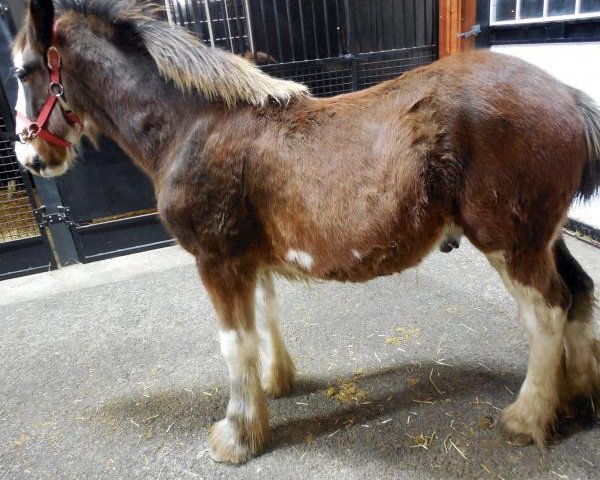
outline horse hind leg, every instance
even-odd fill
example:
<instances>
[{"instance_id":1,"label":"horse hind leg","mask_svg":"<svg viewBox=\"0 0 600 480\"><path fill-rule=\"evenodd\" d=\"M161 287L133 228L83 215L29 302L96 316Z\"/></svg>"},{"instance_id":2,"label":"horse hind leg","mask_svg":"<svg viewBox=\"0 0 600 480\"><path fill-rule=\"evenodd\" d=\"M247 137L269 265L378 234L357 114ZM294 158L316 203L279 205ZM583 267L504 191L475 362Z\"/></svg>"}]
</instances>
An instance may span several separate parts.
<instances>
[{"instance_id":1,"label":"horse hind leg","mask_svg":"<svg viewBox=\"0 0 600 480\"><path fill-rule=\"evenodd\" d=\"M295 375L295 367L283 341L279 327L279 306L276 296L272 273L265 271L259 275L256 291L256 323L260 341L261 375L262 386L267 395L277 397L285 394L292 389Z\"/></svg>"},{"instance_id":2,"label":"horse hind leg","mask_svg":"<svg viewBox=\"0 0 600 480\"><path fill-rule=\"evenodd\" d=\"M501 424L512 442L518 444L527 444L533 441L540 445L544 444L553 425L562 400L561 395L564 386L563 355L564 330L570 301L570 294L557 271L550 251L541 253L513 255L509 253L494 253L488 255L488 259L500 274L506 286L516 300L518 307L518 319L528 333L530 344L530 354L526 378L515 402L503 411Z\"/></svg>"},{"instance_id":3,"label":"horse hind leg","mask_svg":"<svg viewBox=\"0 0 600 480\"><path fill-rule=\"evenodd\" d=\"M573 400L600 393L600 343L593 319L593 312L595 304L594 291L594 282L570 253L563 239L559 239L554 246L554 255L557 268L572 297L572 302L568 312L564 342L566 357L566 375L568 400Z\"/></svg>"}]
</instances>

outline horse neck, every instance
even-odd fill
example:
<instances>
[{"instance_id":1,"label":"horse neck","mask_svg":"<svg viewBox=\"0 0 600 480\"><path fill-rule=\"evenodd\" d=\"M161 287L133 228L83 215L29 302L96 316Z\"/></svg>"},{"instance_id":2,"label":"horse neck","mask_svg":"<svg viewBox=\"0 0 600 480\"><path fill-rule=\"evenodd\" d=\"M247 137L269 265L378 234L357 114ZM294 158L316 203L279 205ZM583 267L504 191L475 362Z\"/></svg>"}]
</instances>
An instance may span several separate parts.
<instances>
[{"instance_id":1,"label":"horse neck","mask_svg":"<svg viewBox=\"0 0 600 480\"><path fill-rule=\"evenodd\" d=\"M157 182L166 169L169 158L175 154L176 148L191 131L208 130L215 108L197 94L184 94L173 85L161 78L151 59L138 53L125 54L103 40L104 48L87 49L79 45L65 46L63 50L63 81L68 99L75 111L82 114L86 120L90 120L95 131L116 141L131 158Z\"/></svg>"}]
</instances>

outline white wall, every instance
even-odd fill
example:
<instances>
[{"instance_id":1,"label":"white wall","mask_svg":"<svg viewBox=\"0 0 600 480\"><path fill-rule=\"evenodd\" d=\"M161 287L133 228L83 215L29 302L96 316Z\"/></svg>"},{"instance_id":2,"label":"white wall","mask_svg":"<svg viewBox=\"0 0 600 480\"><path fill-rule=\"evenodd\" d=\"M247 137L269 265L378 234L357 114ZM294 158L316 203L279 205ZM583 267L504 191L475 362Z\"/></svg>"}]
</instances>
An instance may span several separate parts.
<instances>
[{"instance_id":1,"label":"white wall","mask_svg":"<svg viewBox=\"0 0 600 480\"><path fill-rule=\"evenodd\" d=\"M600 106L600 42L591 42L587 43L567 43L494 46L491 50L516 56L536 65L544 69L562 81L584 91L594 98ZM569 213L569 217L600 229L600 198L598 194L592 201L586 204L575 203Z\"/></svg>"}]
</instances>

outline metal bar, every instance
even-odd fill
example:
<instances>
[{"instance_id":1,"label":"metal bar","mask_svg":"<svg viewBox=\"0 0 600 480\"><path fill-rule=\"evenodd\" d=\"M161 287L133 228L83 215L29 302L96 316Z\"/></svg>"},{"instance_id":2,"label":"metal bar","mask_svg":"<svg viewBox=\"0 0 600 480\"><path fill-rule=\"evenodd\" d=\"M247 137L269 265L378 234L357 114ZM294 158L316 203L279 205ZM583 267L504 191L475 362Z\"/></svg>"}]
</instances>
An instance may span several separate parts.
<instances>
[{"instance_id":1,"label":"metal bar","mask_svg":"<svg viewBox=\"0 0 600 480\"><path fill-rule=\"evenodd\" d=\"M195 21L195 27L196 33L198 37L201 41L204 41L204 29L202 25L203 21L202 16L198 7L196 0L191 0L193 14Z\"/></svg>"},{"instance_id":2,"label":"metal bar","mask_svg":"<svg viewBox=\"0 0 600 480\"><path fill-rule=\"evenodd\" d=\"M396 32L397 28L393 28L392 31L392 41L393 47L391 48L395 48L397 47L396 38ZM390 14L392 19L392 23L395 19L395 9L396 11L395 3L396 2L392 1L391 10Z\"/></svg>"},{"instance_id":3,"label":"metal bar","mask_svg":"<svg viewBox=\"0 0 600 480\"><path fill-rule=\"evenodd\" d=\"M50 231L59 262L61 266L65 266L78 263L80 258L76 246L75 239L69 227L64 223L56 223L50 225L45 231ZM52 213L56 211L58 206L63 204L63 200L60 195L56 181L53 179L43 179L39 177L35 177L36 189L42 203L48 207L48 212Z\"/></svg>"},{"instance_id":4,"label":"metal bar","mask_svg":"<svg viewBox=\"0 0 600 480\"><path fill-rule=\"evenodd\" d=\"M229 22L229 18L227 12L226 4L226 0L218 0L221 8L221 22L225 22L226 26L224 34L227 36L227 41L229 45L229 50L234 53L232 40L230 27Z\"/></svg>"},{"instance_id":5,"label":"metal bar","mask_svg":"<svg viewBox=\"0 0 600 480\"><path fill-rule=\"evenodd\" d=\"M264 0L260 0L260 7L262 22L263 31L266 49L267 49L267 55L271 55L271 50L269 44L268 35L266 27L266 20L264 8ZM255 59L256 57L256 51L255 53Z\"/></svg>"},{"instance_id":6,"label":"metal bar","mask_svg":"<svg viewBox=\"0 0 600 480\"><path fill-rule=\"evenodd\" d=\"M339 1L335 0L336 20L336 30L337 46L338 50L337 52L338 56L342 56L342 44L341 31L340 12L340 8Z\"/></svg>"},{"instance_id":7,"label":"metal bar","mask_svg":"<svg viewBox=\"0 0 600 480\"><path fill-rule=\"evenodd\" d=\"M292 24L290 8L290 0L286 0L286 9L288 24L287 22L290 43L292 54L292 61L296 61L295 53L294 36L292 30Z\"/></svg>"},{"instance_id":8,"label":"metal bar","mask_svg":"<svg viewBox=\"0 0 600 480\"><path fill-rule=\"evenodd\" d=\"M249 7L248 0L244 0L244 11L247 29L247 36L249 44L250 51L253 52L255 51L254 44L253 32L251 16Z\"/></svg>"},{"instance_id":9,"label":"metal bar","mask_svg":"<svg viewBox=\"0 0 600 480\"><path fill-rule=\"evenodd\" d=\"M326 44L327 53L327 57L331 57L330 35L329 26L329 22L327 8L326 0L322 1L324 13L325 28Z\"/></svg>"},{"instance_id":10,"label":"metal bar","mask_svg":"<svg viewBox=\"0 0 600 480\"><path fill-rule=\"evenodd\" d=\"M168 239L151 243L118 249L108 252L96 253L98 254L85 255L82 259L83 263L122 256L133 253L137 253L154 249L175 245L175 239Z\"/></svg>"},{"instance_id":11,"label":"metal bar","mask_svg":"<svg viewBox=\"0 0 600 480\"><path fill-rule=\"evenodd\" d=\"M316 23L316 17L314 5L314 0L310 0L311 2L311 10L312 16L313 30L314 40L316 52L316 58L320 58L319 45L317 34Z\"/></svg>"},{"instance_id":12,"label":"metal bar","mask_svg":"<svg viewBox=\"0 0 600 480\"><path fill-rule=\"evenodd\" d=\"M214 48L215 46L214 36L212 26L212 22L210 12L209 3L208 5L209 0L204 0L204 4L206 15L208 27L211 46L212 47Z\"/></svg>"},{"instance_id":13,"label":"metal bar","mask_svg":"<svg viewBox=\"0 0 600 480\"><path fill-rule=\"evenodd\" d=\"M193 6L194 0L190 0L189 2L185 0L185 8L186 14L188 21L188 30L192 31L193 30L196 34L197 37L199 35L199 31L197 27L197 22L195 14L193 12ZM189 3L192 3L192 10L190 10L190 6Z\"/></svg>"},{"instance_id":14,"label":"metal bar","mask_svg":"<svg viewBox=\"0 0 600 480\"><path fill-rule=\"evenodd\" d=\"M238 34L238 43L239 53L243 54L246 50L245 43L243 39L244 33L241 21L241 17L238 5L238 0L233 0L234 11L235 17L236 26Z\"/></svg>"},{"instance_id":15,"label":"metal bar","mask_svg":"<svg viewBox=\"0 0 600 480\"><path fill-rule=\"evenodd\" d=\"M198 38L204 42L205 41L204 28L204 19L202 16L202 10L198 8L198 4L197 0L191 0L192 4L192 11L194 12L194 16L196 25L196 33L198 36Z\"/></svg>"},{"instance_id":16,"label":"metal bar","mask_svg":"<svg viewBox=\"0 0 600 480\"><path fill-rule=\"evenodd\" d=\"M304 59L305 60L307 60L306 42L305 29L304 13L303 10L302 0L298 0L299 10L300 14L301 34Z\"/></svg>"},{"instance_id":17,"label":"metal bar","mask_svg":"<svg viewBox=\"0 0 600 480\"><path fill-rule=\"evenodd\" d=\"M349 7L349 0L344 0L344 4L346 24L346 53L351 54L355 53L353 46L354 35L351 15Z\"/></svg>"},{"instance_id":18,"label":"metal bar","mask_svg":"<svg viewBox=\"0 0 600 480\"><path fill-rule=\"evenodd\" d=\"M543 18L545 18L548 16L549 6L549 0L544 0L543 9Z\"/></svg>"},{"instance_id":19,"label":"metal bar","mask_svg":"<svg viewBox=\"0 0 600 480\"><path fill-rule=\"evenodd\" d=\"M85 232L89 230L96 230L104 228L111 228L115 226L124 225L135 224L154 219L160 224L160 218L158 213L153 212L151 213L146 213L138 215L111 220L94 223L89 223L76 227L78 231Z\"/></svg>"},{"instance_id":20,"label":"metal bar","mask_svg":"<svg viewBox=\"0 0 600 480\"><path fill-rule=\"evenodd\" d=\"M275 20L275 24L277 43L279 55L279 61L282 62L284 61L283 54L281 39L281 30L279 18L279 13L277 9L276 0L272 0L273 12Z\"/></svg>"},{"instance_id":21,"label":"metal bar","mask_svg":"<svg viewBox=\"0 0 600 480\"><path fill-rule=\"evenodd\" d=\"M521 0L516 0L515 15L515 19L518 20L521 18L521 9L522 5L521 4Z\"/></svg>"},{"instance_id":22,"label":"metal bar","mask_svg":"<svg viewBox=\"0 0 600 480\"><path fill-rule=\"evenodd\" d=\"M355 56L353 54L350 60L351 62L351 74L352 90L354 91L358 90L358 58Z\"/></svg>"},{"instance_id":23,"label":"metal bar","mask_svg":"<svg viewBox=\"0 0 600 480\"><path fill-rule=\"evenodd\" d=\"M376 15L376 27L377 49L382 51L384 48L383 44L384 42L384 34L385 36L383 21L383 7L382 0L378 0Z\"/></svg>"},{"instance_id":24,"label":"metal bar","mask_svg":"<svg viewBox=\"0 0 600 480\"><path fill-rule=\"evenodd\" d=\"M184 16L180 2L176 1L175 3L176 7L176 16L180 17L179 18L178 24L182 26L185 26Z\"/></svg>"},{"instance_id":25,"label":"metal bar","mask_svg":"<svg viewBox=\"0 0 600 480\"><path fill-rule=\"evenodd\" d=\"M413 47L420 46L418 43L418 33L417 33L420 26L417 21L417 0L413 0L413 40L412 45Z\"/></svg>"},{"instance_id":26,"label":"metal bar","mask_svg":"<svg viewBox=\"0 0 600 480\"><path fill-rule=\"evenodd\" d=\"M576 0L575 3L575 10L574 14L577 15L580 13L581 9L581 0Z\"/></svg>"},{"instance_id":27,"label":"metal bar","mask_svg":"<svg viewBox=\"0 0 600 480\"><path fill-rule=\"evenodd\" d=\"M168 23L172 24L174 23L173 20L172 15L173 1L171 0L165 0L165 8L166 10Z\"/></svg>"}]
</instances>

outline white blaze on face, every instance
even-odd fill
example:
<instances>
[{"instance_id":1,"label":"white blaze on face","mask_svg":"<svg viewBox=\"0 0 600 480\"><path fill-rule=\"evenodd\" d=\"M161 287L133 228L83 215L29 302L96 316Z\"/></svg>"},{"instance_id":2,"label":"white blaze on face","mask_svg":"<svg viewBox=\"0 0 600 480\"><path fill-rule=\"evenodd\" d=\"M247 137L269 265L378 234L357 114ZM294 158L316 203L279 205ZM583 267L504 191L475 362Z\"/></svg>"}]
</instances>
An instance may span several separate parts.
<instances>
[{"instance_id":1,"label":"white blaze on face","mask_svg":"<svg viewBox=\"0 0 600 480\"><path fill-rule=\"evenodd\" d=\"M22 165L26 165L27 163L31 162L36 153L33 147L30 143L23 144L19 142L15 142L15 153L18 160ZM18 94L15 108L16 112L20 112L22 114L26 114L26 100L23 86L19 80L18 83ZM18 52L14 54L13 62L15 69L22 68L23 66L23 56L21 52ZM17 114L16 117L16 133L22 132L27 125Z\"/></svg>"}]
</instances>

